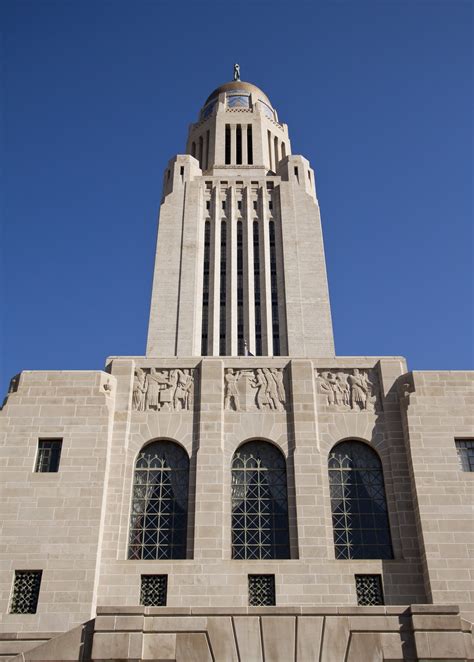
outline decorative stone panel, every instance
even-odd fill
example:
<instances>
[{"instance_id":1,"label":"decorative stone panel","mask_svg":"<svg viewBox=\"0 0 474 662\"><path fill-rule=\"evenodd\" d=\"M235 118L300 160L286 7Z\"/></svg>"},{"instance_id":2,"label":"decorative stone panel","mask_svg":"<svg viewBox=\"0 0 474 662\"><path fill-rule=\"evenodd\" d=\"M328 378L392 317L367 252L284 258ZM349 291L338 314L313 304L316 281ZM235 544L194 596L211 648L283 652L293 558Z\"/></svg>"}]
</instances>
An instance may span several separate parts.
<instances>
[{"instance_id":1,"label":"decorative stone panel","mask_svg":"<svg viewBox=\"0 0 474 662\"><path fill-rule=\"evenodd\" d=\"M175 411L192 410L194 402L194 369L182 368L171 368L163 369L138 367L135 371L132 399L132 408L137 411Z\"/></svg>"},{"instance_id":2,"label":"decorative stone panel","mask_svg":"<svg viewBox=\"0 0 474 662\"><path fill-rule=\"evenodd\" d=\"M285 381L284 368L262 368L237 370L229 367L224 374L224 409L232 411L285 411L287 407L287 391Z\"/></svg>"},{"instance_id":3,"label":"decorative stone panel","mask_svg":"<svg viewBox=\"0 0 474 662\"><path fill-rule=\"evenodd\" d=\"M335 411L348 412L359 412L364 411L373 412L382 410L377 371L375 369L349 368L338 368L334 369L328 368L317 368L315 372L319 404Z\"/></svg>"}]
</instances>

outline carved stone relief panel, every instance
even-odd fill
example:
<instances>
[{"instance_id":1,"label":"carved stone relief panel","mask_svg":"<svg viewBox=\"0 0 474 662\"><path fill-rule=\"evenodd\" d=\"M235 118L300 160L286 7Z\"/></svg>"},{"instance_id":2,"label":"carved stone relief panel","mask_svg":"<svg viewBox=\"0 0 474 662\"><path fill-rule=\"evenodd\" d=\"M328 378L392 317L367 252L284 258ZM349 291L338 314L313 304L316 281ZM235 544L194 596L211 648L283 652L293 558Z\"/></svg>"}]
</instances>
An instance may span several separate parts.
<instances>
[{"instance_id":1,"label":"carved stone relief panel","mask_svg":"<svg viewBox=\"0 0 474 662\"><path fill-rule=\"evenodd\" d=\"M194 398L194 369L171 369L141 368L136 368L135 372L132 399L132 408L137 411L175 411L192 410Z\"/></svg>"},{"instance_id":2,"label":"carved stone relief panel","mask_svg":"<svg viewBox=\"0 0 474 662\"><path fill-rule=\"evenodd\" d=\"M260 410L267 411L274 410L283 412L286 408L286 391L283 368L262 368L237 370L230 368L225 370L224 379L224 409L234 411L256 411Z\"/></svg>"},{"instance_id":3,"label":"carved stone relief panel","mask_svg":"<svg viewBox=\"0 0 474 662\"><path fill-rule=\"evenodd\" d=\"M381 409L377 374L374 369L316 369L316 380L319 394L324 395L325 404L332 409L343 411L351 411L355 412L366 411L375 411Z\"/></svg>"}]
</instances>

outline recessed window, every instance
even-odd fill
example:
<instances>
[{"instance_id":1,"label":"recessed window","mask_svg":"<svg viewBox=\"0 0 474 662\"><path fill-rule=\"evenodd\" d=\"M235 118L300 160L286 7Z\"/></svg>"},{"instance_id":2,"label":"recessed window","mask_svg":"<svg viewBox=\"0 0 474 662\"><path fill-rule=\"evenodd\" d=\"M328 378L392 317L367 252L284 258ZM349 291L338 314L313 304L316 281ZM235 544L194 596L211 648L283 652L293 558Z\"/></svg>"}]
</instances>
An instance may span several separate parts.
<instances>
[{"instance_id":1,"label":"recessed window","mask_svg":"<svg viewBox=\"0 0 474 662\"><path fill-rule=\"evenodd\" d=\"M141 581L140 604L144 606L166 606L167 600L167 575L141 575Z\"/></svg>"},{"instance_id":2,"label":"recessed window","mask_svg":"<svg viewBox=\"0 0 474 662\"><path fill-rule=\"evenodd\" d=\"M270 211L273 210L273 202L270 200L268 204L269 209Z\"/></svg>"},{"instance_id":3,"label":"recessed window","mask_svg":"<svg viewBox=\"0 0 474 662\"><path fill-rule=\"evenodd\" d=\"M243 444L234 454L232 462L232 559L290 559L289 538L286 461L284 455L273 445L265 441L255 440ZM257 370L259 383L263 384L265 380L262 370Z\"/></svg>"},{"instance_id":4,"label":"recessed window","mask_svg":"<svg viewBox=\"0 0 474 662\"><path fill-rule=\"evenodd\" d=\"M139 560L185 559L186 555L189 467L189 459L185 450L179 444L166 440L159 440L146 445L138 455L135 465L129 539L129 559Z\"/></svg>"},{"instance_id":5,"label":"recessed window","mask_svg":"<svg viewBox=\"0 0 474 662\"><path fill-rule=\"evenodd\" d=\"M40 439L38 443L38 448L35 468L35 472L58 472L62 445L62 439Z\"/></svg>"},{"instance_id":6,"label":"recessed window","mask_svg":"<svg viewBox=\"0 0 474 662\"><path fill-rule=\"evenodd\" d=\"M207 200L206 203L206 210L210 210L210 200Z\"/></svg>"},{"instance_id":7,"label":"recessed window","mask_svg":"<svg viewBox=\"0 0 474 662\"><path fill-rule=\"evenodd\" d=\"M272 574L259 574L255 575L248 575L249 606L273 606L276 604L275 593L275 576Z\"/></svg>"},{"instance_id":8,"label":"recessed window","mask_svg":"<svg viewBox=\"0 0 474 662\"><path fill-rule=\"evenodd\" d=\"M355 575L357 599L358 605L363 606L370 606L383 605L384 603L381 576L379 575Z\"/></svg>"},{"instance_id":9,"label":"recessed window","mask_svg":"<svg viewBox=\"0 0 474 662\"><path fill-rule=\"evenodd\" d=\"M253 209L256 210L258 209L258 203L259 202L255 201L253 203Z\"/></svg>"},{"instance_id":10,"label":"recessed window","mask_svg":"<svg viewBox=\"0 0 474 662\"><path fill-rule=\"evenodd\" d=\"M380 459L374 450L366 444L355 440L338 443L332 450L329 456L329 477L335 551L336 559L389 559L393 557L382 466Z\"/></svg>"},{"instance_id":11,"label":"recessed window","mask_svg":"<svg viewBox=\"0 0 474 662\"><path fill-rule=\"evenodd\" d=\"M455 440L456 448L458 456L462 471L469 472L474 472L474 439L466 439L464 440Z\"/></svg>"},{"instance_id":12,"label":"recessed window","mask_svg":"<svg viewBox=\"0 0 474 662\"><path fill-rule=\"evenodd\" d=\"M225 210L226 208L226 201L222 201L222 210Z\"/></svg>"},{"instance_id":13,"label":"recessed window","mask_svg":"<svg viewBox=\"0 0 474 662\"><path fill-rule=\"evenodd\" d=\"M10 614L32 614L36 613L42 575L42 570L16 570L14 580L10 609Z\"/></svg>"},{"instance_id":14,"label":"recessed window","mask_svg":"<svg viewBox=\"0 0 474 662\"><path fill-rule=\"evenodd\" d=\"M238 210L241 210L242 208L242 201L239 200L237 203Z\"/></svg>"}]
</instances>

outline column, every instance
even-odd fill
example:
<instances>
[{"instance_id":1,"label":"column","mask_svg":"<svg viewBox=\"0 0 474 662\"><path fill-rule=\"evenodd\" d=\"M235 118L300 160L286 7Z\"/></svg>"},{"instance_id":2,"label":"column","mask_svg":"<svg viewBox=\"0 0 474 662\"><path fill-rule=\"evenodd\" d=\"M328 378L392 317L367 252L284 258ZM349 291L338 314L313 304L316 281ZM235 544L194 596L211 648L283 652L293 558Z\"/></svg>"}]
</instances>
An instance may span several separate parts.
<instances>
[{"instance_id":1,"label":"column","mask_svg":"<svg viewBox=\"0 0 474 662\"><path fill-rule=\"evenodd\" d=\"M230 125L231 151L231 164L234 165L236 164L236 127L235 123Z\"/></svg>"},{"instance_id":2,"label":"column","mask_svg":"<svg viewBox=\"0 0 474 662\"><path fill-rule=\"evenodd\" d=\"M243 198L243 239L244 261L244 332L250 354L256 355L255 338L255 313L254 290L254 264L253 241L253 215L251 192L251 187L247 186L244 191Z\"/></svg>"},{"instance_id":3,"label":"column","mask_svg":"<svg viewBox=\"0 0 474 662\"><path fill-rule=\"evenodd\" d=\"M242 165L247 165L248 163L247 139L247 124L242 124L241 126L242 148Z\"/></svg>"}]
</instances>

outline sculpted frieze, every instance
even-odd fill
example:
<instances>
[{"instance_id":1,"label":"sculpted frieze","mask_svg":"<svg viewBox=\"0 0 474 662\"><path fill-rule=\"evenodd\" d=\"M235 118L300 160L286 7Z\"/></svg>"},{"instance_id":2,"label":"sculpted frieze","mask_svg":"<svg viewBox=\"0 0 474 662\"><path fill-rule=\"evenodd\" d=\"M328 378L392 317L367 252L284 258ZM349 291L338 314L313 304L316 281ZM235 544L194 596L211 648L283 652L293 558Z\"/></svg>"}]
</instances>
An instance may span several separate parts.
<instances>
[{"instance_id":1,"label":"sculpted frieze","mask_svg":"<svg viewBox=\"0 0 474 662\"><path fill-rule=\"evenodd\" d=\"M342 411L375 411L378 407L378 386L377 377L373 369L361 369L352 369L316 370L316 375L319 393L324 395L328 407Z\"/></svg>"},{"instance_id":2,"label":"sculpted frieze","mask_svg":"<svg viewBox=\"0 0 474 662\"><path fill-rule=\"evenodd\" d=\"M193 409L194 387L194 369L180 369L136 368L135 372L132 399L132 408L137 411L178 411L189 410Z\"/></svg>"},{"instance_id":3,"label":"sculpted frieze","mask_svg":"<svg viewBox=\"0 0 474 662\"><path fill-rule=\"evenodd\" d=\"M284 370L280 368L262 368L237 370L230 368L225 370L224 381L224 409L234 411L284 411L286 407L286 392L284 378Z\"/></svg>"}]
</instances>

